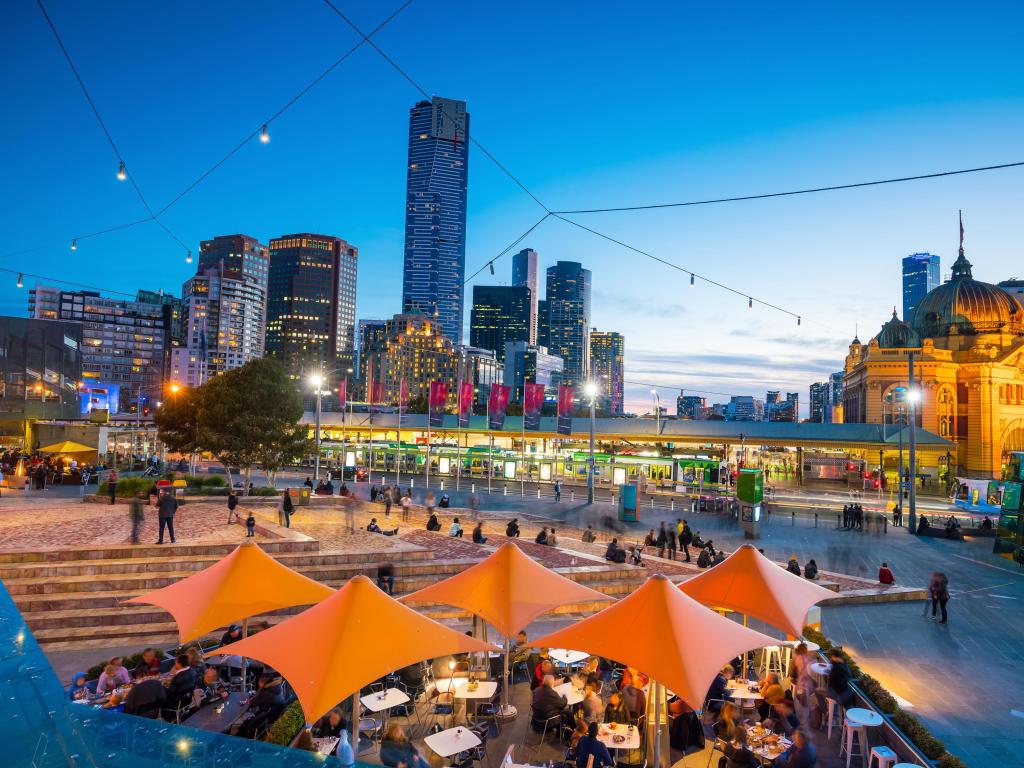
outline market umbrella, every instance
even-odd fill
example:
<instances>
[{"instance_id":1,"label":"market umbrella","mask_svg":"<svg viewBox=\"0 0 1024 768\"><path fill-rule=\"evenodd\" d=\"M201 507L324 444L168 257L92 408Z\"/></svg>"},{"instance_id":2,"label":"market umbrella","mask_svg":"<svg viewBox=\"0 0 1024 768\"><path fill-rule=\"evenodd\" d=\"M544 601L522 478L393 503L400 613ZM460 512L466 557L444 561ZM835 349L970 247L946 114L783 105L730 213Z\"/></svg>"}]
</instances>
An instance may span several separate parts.
<instances>
[{"instance_id":1,"label":"market umbrella","mask_svg":"<svg viewBox=\"0 0 1024 768\"><path fill-rule=\"evenodd\" d=\"M770 560L750 544L740 547L724 561L679 585L680 590L702 604L714 608L724 608L754 617L795 637L802 636L806 616L810 607L823 600L836 597L835 593L811 581L791 573Z\"/></svg>"},{"instance_id":2,"label":"market umbrella","mask_svg":"<svg viewBox=\"0 0 1024 768\"><path fill-rule=\"evenodd\" d=\"M527 555L515 544L508 541L483 561L455 575L401 598L403 602L420 602L441 603L465 609L491 624L505 637L504 671L506 682L508 677L509 639L542 614L561 605L599 600L612 600L610 596L580 584L547 568ZM503 687L504 706L508 707L506 683Z\"/></svg>"},{"instance_id":3,"label":"market umbrella","mask_svg":"<svg viewBox=\"0 0 1024 768\"><path fill-rule=\"evenodd\" d=\"M268 611L320 602L334 593L331 588L290 569L267 554L257 544L247 542L213 565L166 587L123 601L128 604L149 604L158 606L171 614L178 626L180 642L185 643L211 631Z\"/></svg>"},{"instance_id":4,"label":"market umbrella","mask_svg":"<svg viewBox=\"0 0 1024 768\"><path fill-rule=\"evenodd\" d=\"M97 448L88 446L69 440L65 440L51 445L39 448L39 452L44 453L92 453L97 452Z\"/></svg>"},{"instance_id":5,"label":"market umbrella","mask_svg":"<svg viewBox=\"0 0 1024 768\"><path fill-rule=\"evenodd\" d=\"M537 640L540 644L586 650L631 666L648 675L653 686L666 686L695 710L700 710L714 677L726 662L746 651L775 643L771 638L718 615L684 594L663 574L654 574L633 593L590 617ZM661 695L655 687L655 767L660 764Z\"/></svg>"},{"instance_id":6,"label":"market umbrella","mask_svg":"<svg viewBox=\"0 0 1024 768\"><path fill-rule=\"evenodd\" d=\"M453 630L420 614L390 597L365 576L359 575L319 604L263 632L219 649L213 653L234 653L261 661L281 673L295 691L308 722L313 722L349 695L357 694L366 685L396 670L424 659L457 653L491 651L494 646ZM358 727L353 726L353 741L357 738Z\"/></svg>"}]
</instances>

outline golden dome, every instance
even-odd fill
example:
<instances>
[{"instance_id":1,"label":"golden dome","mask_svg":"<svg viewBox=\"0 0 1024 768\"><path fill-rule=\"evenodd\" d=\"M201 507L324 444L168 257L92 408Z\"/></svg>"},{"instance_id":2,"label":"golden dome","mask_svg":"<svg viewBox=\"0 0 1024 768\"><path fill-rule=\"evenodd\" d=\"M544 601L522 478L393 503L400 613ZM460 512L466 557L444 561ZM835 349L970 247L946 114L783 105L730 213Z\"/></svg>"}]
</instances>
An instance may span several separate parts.
<instances>
[{"instance_id":1,"label":"golden dome","mask_svg":"<svg viewBox=\"0 0 1024 768\"><path fill-rule=\"evenodd\" d=\"M947 338L955 327L957 334L968 335L987 333L1009 332L1015 335L1024 335L1024 309L1012 295L1000 287L973 279L970 265L962 251L952 269L952 276L950 280L929 292L915 309L911 323L914 331L923 338Z\"/></svg>"}]
</instances>

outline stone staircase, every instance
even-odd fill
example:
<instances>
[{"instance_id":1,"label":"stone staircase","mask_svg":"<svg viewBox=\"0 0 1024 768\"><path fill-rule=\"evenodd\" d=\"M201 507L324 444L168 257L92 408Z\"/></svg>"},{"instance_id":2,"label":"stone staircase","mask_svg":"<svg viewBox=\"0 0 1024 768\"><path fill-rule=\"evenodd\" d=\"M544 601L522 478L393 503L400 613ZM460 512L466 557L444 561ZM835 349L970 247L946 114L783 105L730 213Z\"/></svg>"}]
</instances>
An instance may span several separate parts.
<instances>
[{"instance_id":1,"label":"stone staircase","mask_svg":"<svg viewBox=\"0 0 1024 768\"><path fill-rule=\"evenodd\" d=\"M157 645L166 647L177 642L177 627L167 613L154 606L120 604L123 600L166 586L212 565L234 548L230 545L100 547L83 550L57 550L0 553L0 576L40 645L49 650ZM335 588L356 574L375 575L377 562L391 562L395 571L395 596L410 593L459 572L483 558L488 552L481 551L478 557L442 558L426 547L370 552L321 553L316 540L262 542L263 548L288 567ZM612 597L621 597L636 588L646 576L642 570L626 566L585 562L576 566L554 568L566 576ZM417 605L418 611L447 624L460 627L469 623L470 614L448 605ZM555 614L586 616L608 604L602 601L559 606ZM273 624L303 609L293 608L251 618L252 624L266 621Z\"/></svg>"}]
</instances>

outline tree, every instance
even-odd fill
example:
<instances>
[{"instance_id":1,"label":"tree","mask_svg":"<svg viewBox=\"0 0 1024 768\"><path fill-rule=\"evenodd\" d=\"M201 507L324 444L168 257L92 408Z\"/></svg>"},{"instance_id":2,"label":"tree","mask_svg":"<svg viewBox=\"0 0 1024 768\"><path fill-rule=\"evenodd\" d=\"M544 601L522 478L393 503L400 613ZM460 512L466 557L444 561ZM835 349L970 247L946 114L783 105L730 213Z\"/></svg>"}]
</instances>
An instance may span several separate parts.
<instances>
[{"instance_id":1,"label":"tree","mask_svg":"<svg viewBox=\"0 0 1024 768\"><path fill-rule=\"evenodd\" d=\"M169 450L184 454L202 450L201 443L203 442L199 420L199 404L201 397L199 389L186 389L174 394L154 413L154 420L158 430L158 437Z\"/></svg>"}]
</instances>

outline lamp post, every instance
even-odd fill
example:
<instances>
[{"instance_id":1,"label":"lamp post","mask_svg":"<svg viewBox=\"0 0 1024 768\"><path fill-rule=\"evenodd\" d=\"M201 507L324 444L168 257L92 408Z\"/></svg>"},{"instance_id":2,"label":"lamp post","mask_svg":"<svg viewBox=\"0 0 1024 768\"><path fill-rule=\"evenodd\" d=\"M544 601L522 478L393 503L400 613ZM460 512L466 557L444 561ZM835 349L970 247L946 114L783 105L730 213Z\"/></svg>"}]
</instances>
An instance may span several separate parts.
<instances>
[{"instance_id":1,"label":"lamp post","mask_svg":"<svg viewBox=\"0 0 1024 768\"><path fill-rule=\"evenodd\" d=\"M594 380L586 383L584 391L590 401L589 451L588 480L588 504L593 504L594 500L595 451L595 429L596 407L596 398L599 392L599 386Z\"/></svg>"},{"instance_id":2,"label":"lamp post","mask_svg":"<svg viewBox=\"0 0 1024 768\"><path fill-rule=\"evenodd\" d=\"M909 461L910 467L909 498L909 511L908 524L911 531L916 530L916 434L916 409L922 398L922 390L916 386L914 378L914 352L909 352L908 356L909 384L907 398L910 406L909 421Z\"/></svg>"},{"instance_id":3,"label":"lamp post","mask_svg":"<svg viewBox=\"0 0 1024 768\"><path fill-rule=\"evenodd\" d=\"M319 476L321 456L321 407L322 387L324 378L321 372L313 375L309 378L311 383L316 389L315 431L315 450L314 473L314 481L319 483Z\"/></svg>"},{"instance_id":4,"label":"lamp post","mask_svg":"<svg viewBox=\"0 0 1024 768\"><path fill-rule=\"evenodd\" d=\"M652 388L651 390L652 402L653 400L656 419L656 435L660 435L660 397L657 391Z\"/></svg>"}]
</instances>

